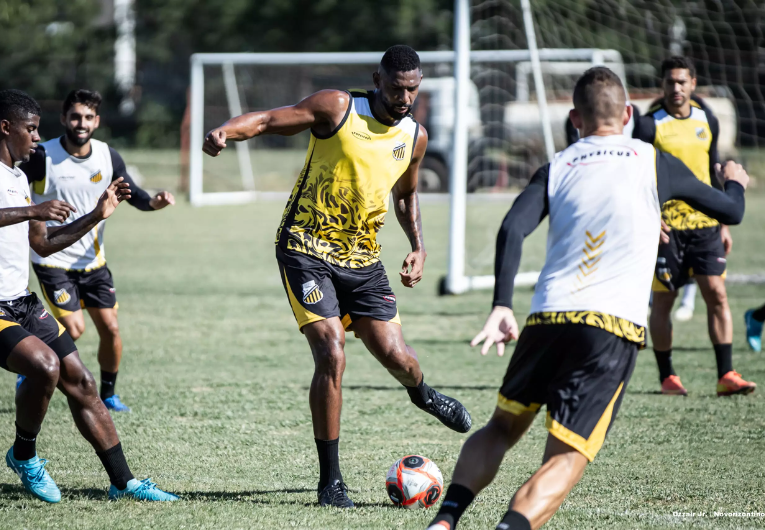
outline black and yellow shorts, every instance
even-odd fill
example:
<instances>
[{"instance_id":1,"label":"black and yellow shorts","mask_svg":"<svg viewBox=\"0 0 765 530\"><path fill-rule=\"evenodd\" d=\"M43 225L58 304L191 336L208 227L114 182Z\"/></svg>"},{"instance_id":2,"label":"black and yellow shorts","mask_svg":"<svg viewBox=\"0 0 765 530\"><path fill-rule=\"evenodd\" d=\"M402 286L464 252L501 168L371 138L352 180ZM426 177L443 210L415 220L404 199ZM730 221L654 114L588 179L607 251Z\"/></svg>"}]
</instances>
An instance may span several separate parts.
<instances>
[{"instance_id":1,"label":"black and yellow shorts","mask_svg":"<svg viewBox=\"0 0 765 530\"><path fill-rule=\"evenodd\" d=\"M527 325L520 336L499 393L497 408L517 415L527 412L538 412L542 404L547 406L546 426L551 434L592 461L604 442L606 435L616 416L636 361L639 345L604 330L588 325L567 323L548 325Z\"/></svg>"},{"instance_id":2,"label":"black and yellow shorts","mask_svg":"<svg viewBox=\"0 0 765 530\"><path fill-rule=\"evenodd\" d=\"M30 336L35 336L44 342L55 352L60 360L76 350L73 340L63 326L46 310L36 294L32 294L7 302L0 302L0 367L9 371L6 361L9 355L19 342Z\"/></svg>"},{"instance_id":3,"label":"black and yellow shorts","mask_svg":"<svg viewBox=\"0 0 765 530\"><path fill-rule=\"evenodd\" d=\"M351 329L352 322L362 317L369 317L377 320L394 322L400 325L395 296L391 288L383 265L379 262L360 268L348 268L333 265L323 260L292 250L284 251L277 246L276 254L283 284L300 330L307 324L335 317L340 317L346 330Z\"/></svg>"},{"instance_id":4,"label":"black and yellow shorts","mask_svg":"<svg viewBox=\"0 0 765 530\"><path fill-rule=\"evenodd\" d=\"M674 291L685 285L694 275L725 276L726 268L726 258L720 232L720 226L714 226L697 229L679 230L672 229L669 233L670 242L659 245L655 274L652 289L659 292Z\"/></svg>"},{"instance_id":5,"label":"black and yellow shorts","mask_svg":"<svg viewBox=\"0 0 765 530\"><path fill-rule=\"evenodd\" d=\"M62 318L83 308L117 308L116 291L114 285L112 275L107 266L87 271L70 270L33 264L33 269L39 281L44 296L52 312L56 318Z\"/></svg>"}]
</instances>

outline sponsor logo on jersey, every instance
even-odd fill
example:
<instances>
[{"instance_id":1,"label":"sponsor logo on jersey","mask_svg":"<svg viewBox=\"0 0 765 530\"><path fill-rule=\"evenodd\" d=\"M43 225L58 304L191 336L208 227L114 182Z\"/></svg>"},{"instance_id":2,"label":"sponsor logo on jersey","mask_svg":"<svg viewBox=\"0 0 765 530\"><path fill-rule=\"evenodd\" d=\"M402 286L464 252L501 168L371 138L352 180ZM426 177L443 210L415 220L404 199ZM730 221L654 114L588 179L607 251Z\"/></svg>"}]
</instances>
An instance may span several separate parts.
<instances>
[{"instance_id":1,"label":"sponsor logo on jersey","mask_svg":"<svg viewBox=\"0 0 765 530\"><path fill-rule=\"evenodd\" d=\"M323 299L323 292L319 288L315 281L311 280L312 281L307 282L302 285L303 299L303 303L310 305L317 303Z\"/></svg>"},{"instance_id":2,"label":"sponsor logo on jersey","mask_svg":"<svg viewBox=\"0 0 765 530\"><path fill-rule=\"evenodd\" d=\"M722 257L718 257L717 260L720 263L727 263L727 259Z\"/></svg>"},{"instance_id":3,"label":"sponsor logo on jersey","mask_svg":"<svg viewBox=\"0 0 765 530\"><path fill-rule=\"evenodd\" d=\"M43 311L39 317L37 317L41 320L42 320L48 317L49 314L48 313L46 310L43 310Z\"/></svg>"},{"instance_id":4,"label":"sponsor logo on jersey","mask_svg":"<svg viewBox=\"0 0 765 530\"><path fill-rule=\"evenodd\" d=\"M701 140L706 140L707 138L707 133L705 128L701 127L697 127L695 130L697 138Z\"/></svg>"},{"instance_id":5,"label":"sponsor logo on jersey","mask_svg":"<svg viewBox=\"0 0 765 530\"><path fill-rule=\"evenodd\" d=\"M94 183L97 183L101 181L103 177L101 172L100 170L90 176L90 181Z\"/></svg>"},{"instance_id":6,"label":"sponsor logo on jersey","mask_svg":"<svg viewBox=\"0 0 765 530\"><path fill-rule=\"evenodd\" d=\"M7 191L9 195L15 196L19 195L18 190L17 190L14 188L8 188Z\"/></svg>"},{"instance_id":7,"label":"sponsor logo on jersey","mask_svg":"<svg viewBox=\"0 0 765 530\"><path fill-rule=\"evenodd\" d=\"M71 296L64 287L58 290L54 291L53 296L54 294L54 299L57 305L61 306L65 304L71 300Z\"/></svg>"},{"instance_id":8,"label":"sponsor logo on jersey","mask_svg":"<svg viewBox=\"0 0 765 530\"><path fill-rule=\"evenodd\" d=\"M395 303L396 301L396 299L394 295L383 295L382 298L386 301L391 303Z\"/></svg>"},{"instance_id":9,"label":"sponsor logo on jersey","mask_svg":"<svg viewBox=\"0 0 765 530\"><path fill-rule=\"evenodd\" d=\"M116 291L117 290L113 287L110 287L109 290L110 293L115 293Z\"/></svg>"},{"instance_id":10,"label":"sponsor logo on jersey","mask_svg":"<svg viewBox=\"0 0 765 530\"><path fill-rule=\"evenodd\" d=\"M406 143L402 143L397 145L393 148L393 158L398 161L400 161L404 159L406 148Z\"/></svg>"},{"instance_id":11,"label":"sponsor logo on jersey","mask_svg":"<svg viewBox=\"0 0 765 530\"><path fill-rule=\"evenodd\" d=\"M359 139L370 141L372 140L371 136L366 133L363 132L351 131L351 134L355 137Z\"/></svg>"}]
</instances>

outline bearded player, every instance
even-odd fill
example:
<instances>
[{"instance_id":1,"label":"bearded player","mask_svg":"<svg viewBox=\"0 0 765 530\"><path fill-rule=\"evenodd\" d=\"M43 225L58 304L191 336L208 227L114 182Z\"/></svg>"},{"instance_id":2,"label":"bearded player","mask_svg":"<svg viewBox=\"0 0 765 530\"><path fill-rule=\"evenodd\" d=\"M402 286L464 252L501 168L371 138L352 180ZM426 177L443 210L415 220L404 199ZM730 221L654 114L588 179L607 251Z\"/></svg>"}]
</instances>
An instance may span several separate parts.
<instances>
[{"instance_id":1,"label":"bearded player","mask_svg":"<svg viewBox=\"0 0 765 530\"><path fill-rule=\"evenodd\" d=\"M87 211L111 182L120 177L130 185L132 197L127 201L140 211L155 211L175 203L171 192L163 191L152 197L133 182L120 155L105 143L91 138L100 123L99 109L102 99L99 93L81 89L70 92L63 103L61 122L65 129L65 135L39 145L28 162L21 166L32 186L32 200L38 203L56 199L72 204L80 212ZM104 236L105 222L101 222L97 227L71 246L49 256L42 256L33 251L31 255L33 269L52 313L64 326L75 341L85 332L85 322L82 308L87 309L99 335L98 359L101 379L100 396L109 410L123 412L130 410L115 392L118 372L122 356L122 345L117 316L118 307L113 279L106 262ZM80 214L72 214L65 222L75 221ZM57 222L50 222L49 226L58 226Z\"/></svg>"},{"instance_id":2,"label":"bearded player","mask_svg":"<svg viewBox=\"0 0 765 530\"><path fill-rule=\"evenodd\" d=\"M229 140L240 141L264 134L292 135L310 129L311 136L305 165L287 204L276 238L276 255L283 284L298 325L310 345L315 365L309 398L320 468L318 495L321 506L352 507L340 470L338 449L341 405L341 382L345 364L345 331L352 330L364 343L368 350L406 389L412 402L457 432L466 433L472 424L468 412L458 401L435 391L425 383L415 352L405 343L395 297L379 258L380 246L375 238L383 224L391 191L397 218L413 249L405 258L400 276L404 286L411 288L420 281L426 256L417 193L418 168L427 147L427 132L410 115L423 76L418 55L409 46L397 45L387 50L373 79L376 90L368 92L325 90L313 94L296 105L236 117L208 133L203 147L206 154L217 156Z\"/></svg>"},{"instance_id":3,"label":"bearded player","mask_svg":"<svg viewBox=\"0 0 765 530\"><path fill-rule=\"evenodd\" d=\"M178 497L160 490L149 480L137 481L128 467L115 426L104 404L99 398L93 376L82 363L70 334L44 308L37 296L28 290L30 246L38 255L48 256L73 244L110 216L121 201L130 198L130 188L120 177L109 184L94 203L95 208L87 213L78 210L67 202L56 200L35 204L31 199L26 175L15 165L27 161L40 139L38 133L40 107L30 96L17 90L0 90L0 368L26 376L16 391L16 440L6 455L6 463L19 477L26 490L38 499L51 503L60 502L61 493L46 469L47 460L37 457L36 442L53 393L58 387L66 397L76 428L95 450L110 479L109 499L128 498L157 501L175 501ZM72 215L77 215L77 220L66 222ZM56 226L46 226L46 222L55 222Z\"/></svg>"}]
</instances>

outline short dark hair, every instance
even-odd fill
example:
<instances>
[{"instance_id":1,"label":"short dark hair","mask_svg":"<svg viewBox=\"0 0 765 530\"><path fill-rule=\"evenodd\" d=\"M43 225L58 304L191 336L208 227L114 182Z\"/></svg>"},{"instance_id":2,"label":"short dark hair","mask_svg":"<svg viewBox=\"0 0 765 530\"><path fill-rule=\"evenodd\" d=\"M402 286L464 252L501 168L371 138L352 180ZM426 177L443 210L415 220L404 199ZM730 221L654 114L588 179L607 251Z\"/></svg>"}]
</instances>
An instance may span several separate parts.
<instances>
[{"instance_id":1,"label":"short dark hair","mask_svg":"<svg viewBox=\"0 0 765 530\"><path fill-rule=\"evenodd\" d=\"M666 72L675 69L688 69L691 78L696 78L696 70L694 64L689 58L682 56L671 56L663 61L661 65L661 77L664 78Z\"/></svg>"},{"instance_id":2,"label":"short dark hair","mask_svg":"<svg viewBox=\"0 0 765 530\"><path fill-rule=\"evenodd\" d=\"M91 91L84 89L78 89L70 92L67 96L63 103L62 112L65 115L77 103L82 104L92 109L98 113L99 108L102 101L102 97L98 91Z\"/></svg>"},{"instance_id":3,"label":"short dark hair","mask_svg":"<svg viewBox=\"0 0 765 530\"><path fill-rule=\"evenodd\" d=\"M0 90L0 120L4 120L13 121L26 119L30 114L39 116L41 111L39 104L30 96L22 91L14 89L7 89L5 90Z\"/></svg>"},{"instance_id":4,"label":"short dark hair","mask_svg":"<svg viewBox=\"0 0 765 530\"><path fill-rule=\"evenodd\" d=\"M578 80L575 86L573 96L574 106L584 119L594 120L604 120L620 116L626 104L626 96L623 85L619 77L607 67L599 66L588 69Z\"/></svg>"},{"instance_id":5,"label":"short dark hair","mask_svg":"<svg viewBox=\"0 0 765 530\"><path fill-rule=\"evenodd\" d=\"M383 56L380 65L388 74L395 72L408 72L414 70L421 70L420 58L414 49L406 45L394 45L387 50Z\"/></svg>"}]
</instances>

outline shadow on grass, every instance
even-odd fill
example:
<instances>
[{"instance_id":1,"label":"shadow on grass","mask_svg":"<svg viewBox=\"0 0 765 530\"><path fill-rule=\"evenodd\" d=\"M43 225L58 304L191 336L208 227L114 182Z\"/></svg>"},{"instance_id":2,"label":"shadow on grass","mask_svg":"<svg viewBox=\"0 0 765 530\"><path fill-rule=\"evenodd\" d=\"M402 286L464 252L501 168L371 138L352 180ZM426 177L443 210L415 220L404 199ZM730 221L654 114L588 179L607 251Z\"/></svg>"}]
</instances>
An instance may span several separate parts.
<instances>
[{"instance_id":1,"label":"shadow on grass","mask_svg":"<svg viewBox=\"0 0 765 530\"><path fill-rule=\"evenodd\" d=\"M83 497L94 500L107 500L107 494L105 489L85 488L73 488L59 487L62 493L62 497ZM24 488L21 484L0 484L0 496L5 500L29 500L33 498Z\"/></svg>"},{"instance_id":2,"label":"shadow on grass","mask_svg":"<svg viewBox=\"0 0 765 530\"><path fill-rule=\"evenodd\" d=\"M182 500L189 501L206 501L210 502L240 500L247 502L252 502L262 504L296 504L296 501L268 501L263 499L251 498L262 495L281 494L285 493L290 494L315 493L315 489L299 488L286 488L282 489L243 491L204 491L178 492Z\"/></svg>"},{"instance_id":3,"label":"shadow on grass","mask_svg":"<svg viewBox=\"0 0 765 530\"><path fill-rule=\"evenodd\" d=\"M476 390L481 391L488 390L492 390L496 391L499 387L499 385L434 385L434 388L439 391L466 390ZM393 391L400 392L403 390L402 386L387 386L365 385L349 385L343 386L343 390L376 391ZM310 390L310 386L304 386L302 390Z\"/></svg>"}]
</instances>

